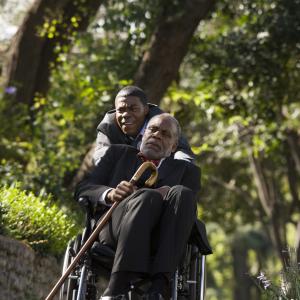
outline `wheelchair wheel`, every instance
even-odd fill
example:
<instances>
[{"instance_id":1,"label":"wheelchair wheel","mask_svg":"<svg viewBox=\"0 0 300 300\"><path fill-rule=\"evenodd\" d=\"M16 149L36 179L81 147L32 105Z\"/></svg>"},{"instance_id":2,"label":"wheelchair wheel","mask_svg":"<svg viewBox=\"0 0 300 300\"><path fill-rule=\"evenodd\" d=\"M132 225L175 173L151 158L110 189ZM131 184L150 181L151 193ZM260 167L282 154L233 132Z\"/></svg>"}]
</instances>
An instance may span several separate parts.
<instances>
[{"instance_id":1,"label":"wheelchair wheel","mask_svg":"<svg viewBox=\"0 0 300 300\"><path fill-rule=\"evenodd\" d=\"M72 300L96 300L97 298L96 279L96 275L92 272L91 267L91 263L90 258L88 255L78 269L76 274L77 278L77 284L75 288L73 290L73 296Z\"/></svg>"},{"instance_id":2,"label":"wheelchair wheel","mask_svg":"<svg viewBox=\"0 0 300 300\"><path fill-rule=\"evenodd\" d=\"M206 258L205 255L201 255L197 247L192 247L191 252L191 256L189 272L190 283L189 286L189 299L192 300L204 300L205 295L206 283L206 273L205 262Z\"/></svg>"},{"instance_id":3,"label":"wheelchair wheel","mask_svg":"<svg viewBox=\"0 0 300 300\"><path fill-rule=\"evenodd\" d=\"M197 248L193 247L192 246L191 252L191 256L189 272L190 283L189 286L189 299L192 300L203 300L204 298L204 289L205 291L204 280L205 270L203 265L202 264L202 256L199 252Z\"/></svg>"},{"instance_id":4,"label":"wheelchair wheel","mask_svg":"<svg viewBox=\"0 0 300 300\"><path fill-rule=\"evenodd\" d=\"M74 291L76 290L77 282L76 276L74 276L74 271L73 271L66 280L65 282L60 289L59 300L75 300L75 293ZM83 236L79 235L75 238L76 239L69 242L64 256L63 266L62 270L62 274L64 274L73 259L80 249L81 241L82 237Z\"/></svg>"},{"instance_id":5,"label":"wheelchair wheel","mask_svg":"<svg viewBox=\"0 0 300 300\"><path fill-rule=\"evenodd\" d=\"M204 300L205 292L205 272L206 274L205 265L205 255L201 255L197 247L190 245L187 248L185 256L181 266L175 276L174 282L176 286L173 286L172 298L176 300Z\"/></svg>"}]
</instances>

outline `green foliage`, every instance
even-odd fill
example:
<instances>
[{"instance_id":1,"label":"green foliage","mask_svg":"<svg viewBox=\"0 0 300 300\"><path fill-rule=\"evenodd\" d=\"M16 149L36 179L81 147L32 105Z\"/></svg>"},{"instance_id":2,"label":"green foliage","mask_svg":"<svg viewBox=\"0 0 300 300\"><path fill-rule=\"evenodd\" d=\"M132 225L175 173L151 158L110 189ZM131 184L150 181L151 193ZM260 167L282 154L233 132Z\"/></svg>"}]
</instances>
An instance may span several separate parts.
<instances>
[{"instance_id":1,"label":"green foliage","mask_svg":"<svg viewBox=\"0 0 300 300\"><path fill-rule=\"evenodd\" d=\"M36 250L43 253L61 254L64 250L67 243L78 231L78 228L73 220L62 211L61 208L51 202L51 197L46 195L42 191L37 197L31 192L21 190L19 184L9 186L1 186L0 193L1 204L0 208L1 214L1 220L0 227L2 232L17 239L25 241Z\"/></svg>"},{"instance_id":2,"label":"green foliage","mask_svg":"<svg viewBox=\"0 0 300 300\"><path fill-rule=\"evenodd\" d=\"M22 181L23 186L36 192L43 188L54 196L54 200L63 198L71 201L72 195L70 184L79 167L84 156L96 138L96 128L106 111L112 108L114 96L119 88L131 82L145 46L153 29L157 15L161 12L161 5L155 5L147 2L143 3L134 1L108 1L104 11L91 25L88 32L78 34L67 37L72 39L72 49L67 49L61 43L57 45L59 67L54 62L51 78L51 88L46 98L37 94L33 107L23 109L16 107L15 112L0 130L1 135L0 152L2 160L0 164L1 183L10 184L16 181ZM54 39L58 32L58 27L63 25L64 20L59 16L49 15L49 20L45 20L43 28L39 28L39 33ZM9 105L9 94L0 101L4 105ZM73 24L70 29L73 33L76 16L68 20ZM5 108L0 107L0 114L6 119ZM31 125L30 115L34 115L34 121Z\"/></svg>"},{"instance_id":3,"label":"green foliage","mask_svg":"<svg viewBox=\"0 0 300 300\"><path fill-rule=\"evenodd\" d=\"M299 101L300 67L297 61L300 39L299 24L300 1L251 1L243 0L235 2L226 1L218 4L217 9L210 20L202 22L196 35L190 51L181 70L183 79L179 88L175 85L169 91L166 107L170 107L170 103L175 103L173 107L175 114L183 126L193 146L193 150L199 155L199 161L203 170L203 193L204 217L208 219L222 219L229 230L233 230L239 223L235 216L242 216L243 221L250 222L258 217L268 223L261 209L257 187L253 179L253 171L250 167L249 159L252 155L262 163L263 171L270 180L276 180L276 188L281 190L280 199L286 206L291 196L286 177L289 171L286 158L290 151L287 142L290 132L297 132L300 125L299 113L300 109Z\"/></svg>"},{"instance_id":4,"label":"green foliage","mask_svg":"<svg viewBox=\"0 0 300 300\"><path fill-rule=\"evenodd\" d=\"M297 254L295 249L290 249L287 251L289 255L289 260L286 264L282 270L280 274L280 280L273 279L271 280L266 276L264 272L260 272L260 276L257 276L256 281L260 288L262 292L266 297L266 299L275 299L273 300L279 299L286 300L295 299L300 299L300 267L297 261Z\"/></svg>"},{"instance_id":5,"label":"green foliage","mask_svg":"<svg viewBox=\"0 0 300 300\"><path fill-rule=\"evenodd\" d=\"M288 141L292 132L299 140L300 116L299 86L300 0L246 1L217 1L214 13L209 20L202 21L181 67L179 77L179 84L172 85L164 99L163 108L174 113L179 120L195 152L203 173L200 216L206 223L215 255L209 256L208 293L209 299L232 299L233 281L232 258L229 253L238 228L255 226L257 221L270 233L270 220L263 210L249 159L252 155L258 160L271 190L277 197L275 202L281 207L280 216L276 218L283 233L287 222L293 226L298 219L297 204L292 205L291 178L299 183L299 176L287 161L292 156ZM86 33L78 33L79 19L74 15L65 24L59 15L46 21L39 32L54 40L58 37L58 26L69 26L67 39L72 39L72 49L57 44L59 68L54 62L51 80L51 88L46 98L37 94L33 108L15 107L13 115L6 116L6 106L10 106L9 94L0 100L0 119L4 120L0 127L0 183L9 185L20 180L23 187L36 193L43 189L54 196L46 204L58 203L63 199L66 205L71 206L72 192L69 187L73 177L96 135L95 129L105 112L112 107L115 93L121 86L131 83L144 51L148 47L152 33L167 9L176 15L180 14L182 1L165 1L107 0ZM1 225L8 208L1 205L0 210L2 214ZM262 267L275 268L262 259ZM252 266L256 266L258 254L251 260ZM222 223L221 229L215 222ZM47 239L39 236L37 240ZM35 116L32 124L31 115Z\"/></svg>"},{"instance_id":6,"label":"green foliage","mask_svg":"<svg viewBox=\"0 0 300 300\"><path fill-rule=\"evenodd\" d=\"M230 239L223 229L217 223L211 222L207 225L207 229L210 235L209 241L212 247L213 251L213 255L207 256L207 271L208 269L207 278L207 286L206 295L207 299L215 300L222 299L231 299L231 291L233 288L233 282L231 279L233 276L231 265L232 267L232 257L227 253L230 253ZM227 288L224 288L225 284Z\"/></svg>"}]
</instances>

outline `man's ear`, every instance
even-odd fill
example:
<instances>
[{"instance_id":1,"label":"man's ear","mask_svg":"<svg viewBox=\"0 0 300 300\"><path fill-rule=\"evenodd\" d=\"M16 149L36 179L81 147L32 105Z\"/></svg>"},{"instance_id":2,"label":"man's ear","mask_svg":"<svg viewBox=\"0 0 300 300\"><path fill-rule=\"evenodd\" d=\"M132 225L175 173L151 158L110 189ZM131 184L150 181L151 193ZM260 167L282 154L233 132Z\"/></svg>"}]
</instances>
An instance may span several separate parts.
<instances>
[{"instance_id":1,"label":"man's ear","mask_svg":"<svg viewBox=\"0 0 300 300\"><path fill-rule=\"evenodd\" d=\"M149 112L149 106L147 103L144 107L144 115L146 116Z\"/></svg>"},{"instance_id":2,"label":"man's ear","mask_svg":"<svg viewBox=\"0 0 300 300\"><path fill-rule=\"evenodd\" d=\"M176 141L173 146L171 152L172 150L172 153L176 152L176 150L178 146L178 142Z\"/></svg>"}]
</instances>

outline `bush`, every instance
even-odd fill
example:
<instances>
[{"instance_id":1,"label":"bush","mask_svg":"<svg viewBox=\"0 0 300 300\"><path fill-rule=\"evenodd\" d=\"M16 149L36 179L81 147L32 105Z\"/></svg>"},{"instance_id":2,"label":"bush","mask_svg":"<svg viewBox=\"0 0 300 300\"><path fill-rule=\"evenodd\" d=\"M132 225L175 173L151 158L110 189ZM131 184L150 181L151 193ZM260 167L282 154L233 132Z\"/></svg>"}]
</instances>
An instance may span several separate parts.
<instances>
[{"instance_id":1,"label":"bush","mask_svg":"<svg viewBox=\"0 0 300 300\"><path fill-rule=\"evenodd\" d=\"M300 263L297 259L297 250L294 248L290 248L284 251L288 253L288 258L280 274L280 280L276 282L269 279L264 272L260 272L260 274L257 278L256 282L267 299L282 300L300 300Z\"/></svg>"},{"instance_id":2,"label":"bush","mask_svg":"<svg viewBox=\"0 0 300 300\"><path fill-rule=\"evenodd\" d=\"M0 231L7 235L23 241L29 244L34 249L42 253L59 254L63 252L69 239L76 235L78 229L74 221L69 217L55 204L51 203L51 196L41 193L37 197L31 192L21 190L19 184L13 185L0 187L0 202L1 206L0 213Z\"/></svg>"}]
</instances>

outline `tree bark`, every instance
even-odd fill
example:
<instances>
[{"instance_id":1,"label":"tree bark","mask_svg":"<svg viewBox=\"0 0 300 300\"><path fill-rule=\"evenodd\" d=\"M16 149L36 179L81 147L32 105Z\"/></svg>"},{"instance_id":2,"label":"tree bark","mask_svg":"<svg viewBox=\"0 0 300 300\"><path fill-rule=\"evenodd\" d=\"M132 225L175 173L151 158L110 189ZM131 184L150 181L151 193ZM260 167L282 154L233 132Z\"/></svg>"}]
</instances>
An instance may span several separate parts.
<instances>
[{"instance_id":1,"label":"tree bark","mask_svg":"<svg viewBox=\"0 0 300 300\"><path fill-rule=\"evenodd\" d=\"M298 264L300 261L300 221L298 221L296 229L296 240L295 245L297 253L297 260Z\"/></svg>"},{"instance_id":2,"label":"tree bark","mask_svg":"<svg viewBox=\"0 0 300 300\"><path fill-rule=\"evenodd\" d=\"M273 178L268 179L264 171L263 165L259 158L254 157L252 153L249 152L249 157L250 165L252 170L255 183L258 191L258 195L262 206L265 213L268 217L270 229L271 237L273 244L277 251L283 265L287 262L288 254L284 251L287 245L286 238L286 231L285 227L287 220L283 209L280 195Z\"/></svg>"},{"instance_id":3,"label":"tree bark","mask_svg":"<svg viewBox=\"0 0 300 300\"><path fill-rule=\"evenodd\" d=\"M175 15L169 10L170 2L166 1L163 12L159 20L151 39L149 48L144 54L142 60L134 78L134 83L138 86L144 89L151 103L159 104L163 96L173 80L177 77L180 65L188 50L189 45L193 35L200 21L206 17L213 4L213 0L187 0L185 1L180 1L181 8L181 12Z\"/></svg>"},{"instance_id":4,"label":"tree bark","mask_svg":"<svg viewBox=\"0 0 300 300\"><path fill-rule=\"evenodd\" d=\"M300 201L298 193L299 187L299 176L297 173L295 160L294 160L292 155L291 154L291 149L289 149L289 143L287 143L286 146L286 152L285 152L287 168L287 176L289 185L289 189L292 197L292 203L290 206L290 215L295 209L299 211L300 211Z\"/></svg>"},{"instance_id":5,"label":"tree bark","mask_svg":"<svg viewBox=\"0 0 300 300\"><path fill-rule=\"evenodd\" d=\"M75 4L75 1L69 0L54 1L42 0L36 0L31 7L18 31L13 39L3 71L3 77L5 78L4 87L10 87L12 86L18 88L12 97L12 102L10 106L13 110L14 104L21 103L28 107L32 106L34 97L37 93L45 95L49 87L50 63L57 64L56 58L59 54L55 51L56 45L66 45L72 42L70 35L73 32L85 30L90 22L90 18L96 14L97 10L100 5L101 1L85 0L82 6ZM54 20L59 20L56 24L56 35L50 39L47 35L41 36L37 31L42 28L46 20L51 23ZM70 19L75 16L77 20L77 27L72 27Z\"/></svg>"},{"instance_id":6,"label":"tree bark","mask_svg":"<svg viewBox=\"0 0 300 300\"><path fill-rule=\"evenodd\" d=\"M286 155L288 179L290 191L292 198L292 203L290 207L289 216L295 211L299 212L300 208L299 189L300 163L300 140L299 136L296 131L287 131L287 136ZM297 261L300 262L300 221L298 221L296 225L296 231L295 246L297 253Z\"/></svg>"},{"instance_id":7,"label":"tree bark","mask_svg":"<svg viewBox=\"0 0 300 300\"><path fill-rule=\"evenodd\" d=\"M254 157L253 153L249 153L249 158L250 166L254 176L254 180L257 188L260 201L265 212L268 217L271 217L273 208L273 199L270 199L270 196L269 189L265 175L263 172L263 169L260 162L257 158Z\"/></svg>"},{"instance_id":8,"label":"tree bark","mask_svg":"<svg viewBox=\"0 0 300 300\"><path fill-rule=\"evenodd\" d=\"M250 269L248 261L248 251L253 248L251 244L249 244L247 237L247 232L244 232L243 236L239 236L236 234L231 244L231 251L233 262L232 261L233 269L233 293L232 298L235 300L249 300L254 299L252 294L256 292L256 287L254 281L251 277L250 273ZM257 300L260 299L259 295L255 295ZM254 249L256 251L260 250Z\"/></svg>"},{"instance_id":9,"label":"tree bark","mask_svg":"<svg viewBox=\"0 0 300 300\"><path fill-rule=\"evenodd\" d=\"M290 152L293 159L295 165L295 169L297 170L298 175L300 175L300 134L293 130L289 130L288 132L287 130L287 140L290 148Z\"/></svg>"}]
</instances>

